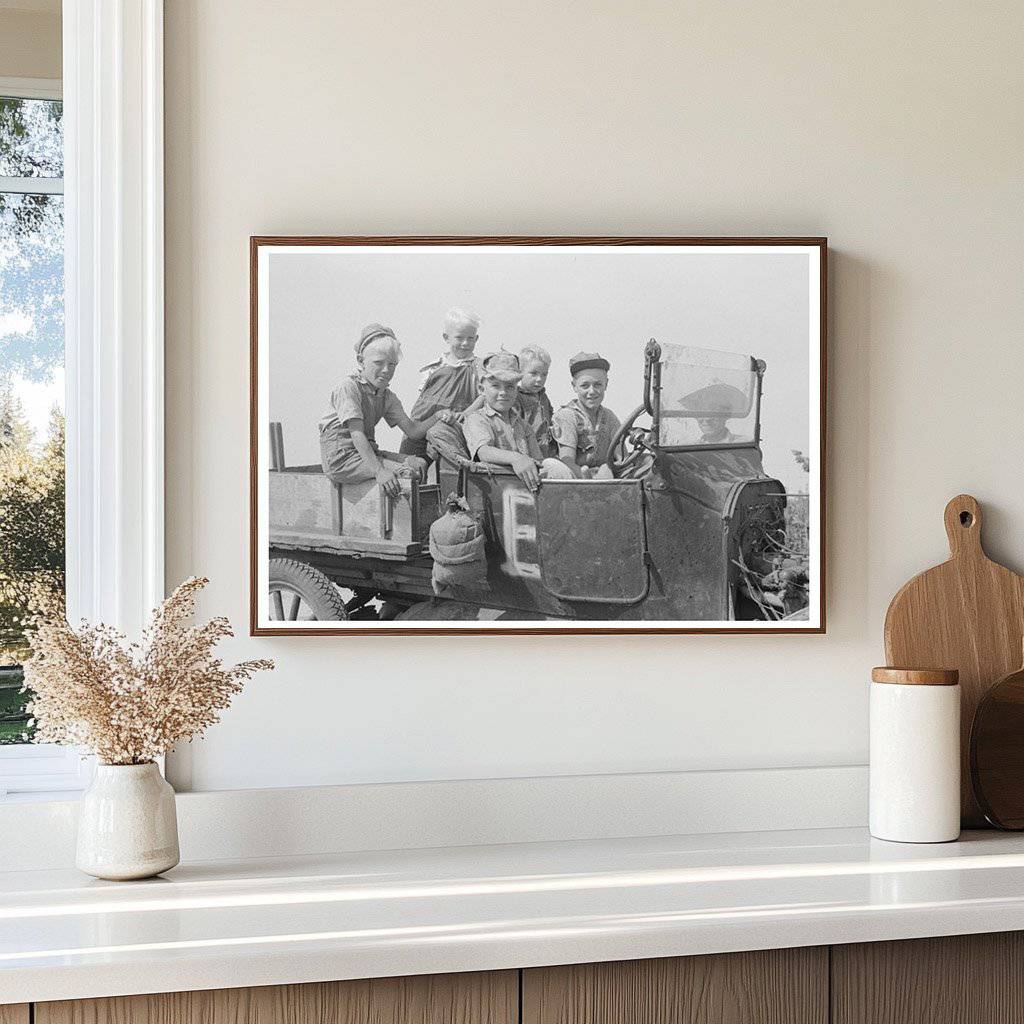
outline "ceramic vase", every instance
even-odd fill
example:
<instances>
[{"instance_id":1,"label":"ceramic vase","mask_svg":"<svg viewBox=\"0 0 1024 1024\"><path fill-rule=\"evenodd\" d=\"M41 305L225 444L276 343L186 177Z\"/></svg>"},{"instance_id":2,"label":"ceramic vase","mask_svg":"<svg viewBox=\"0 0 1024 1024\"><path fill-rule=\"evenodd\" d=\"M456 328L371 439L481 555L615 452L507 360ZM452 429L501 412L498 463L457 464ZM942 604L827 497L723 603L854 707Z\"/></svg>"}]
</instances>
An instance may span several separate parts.
<instances>
[{"instance_id":1,"label":"ceramic vase","mask_svg":"<svg viewBox=\"0 0 1024 1024\"><path fill-rule=\"evenodd\" d=\"M136 765L97 765L93 781L81 798L78 834L76 864L81 871L102 879L125 880L153 877L180 862L174 790L162 776L155 762Z\"/></svg>"}]
</instances>

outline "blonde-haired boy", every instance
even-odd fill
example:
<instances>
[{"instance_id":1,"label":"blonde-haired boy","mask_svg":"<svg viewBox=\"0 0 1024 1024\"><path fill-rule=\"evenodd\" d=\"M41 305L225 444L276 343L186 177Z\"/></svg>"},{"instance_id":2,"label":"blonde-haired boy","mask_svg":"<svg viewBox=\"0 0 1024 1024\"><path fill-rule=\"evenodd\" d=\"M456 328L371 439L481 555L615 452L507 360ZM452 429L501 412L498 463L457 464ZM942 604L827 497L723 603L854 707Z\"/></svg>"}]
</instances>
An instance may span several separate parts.
<instances>
[{"instance_id":1,"label":"blonde-haired boy","mask_svg":"<svg viewBox=\"0 0 1024 1024\"><path fill-rule=\"evenodd\" d=\"M553 407L545 389L546 380L551 366L551 357L547 350L538 345L527 345L520 350L518 358L523 376L518 386L517 408L536 436L542 454L546 457L558 457L558 447L552 436L551 429Z\"/></svg>"},{"instance_id":2,"label":"blonde-haired boy","mask_svg":"<svg viewBox=\"0 0 1024 1024\"><path fill-rule=\"evenodd\" d=\"M474 354L479 335L480 316L457 305L449 309L444 318L442 336L445 348L439 358L421 368L420 392L410 413L413 419L424 420L442 410L450 410L454 413L461 413L473 403L479 392L481 362ZM426 442L418 439L404 439L400 449L401 453L426 457L427 453Z\"/></svg>"},{"instance_id":3,"label":"blonde-haired boy","mask_svg":"<svg viewBox=\"0 0 1024 1024\"><path fill-rule=\"evenodd\" d=\"M443 409L423 420L410 418L389 385L402 354L400 344L391 328L375 323L364 327L355 348L358 370L342 381L332 392L329 411L319 422L321 457L324 474L335 483L353 483L376 479L385 493L394 496L400 492L399 476L421 476L426 467L425 461L413 455L404 457L380 450L375 439L375 426L382 419L390 426L398 426L408 438L421 439L437 421L451 422L455 417Z\"/></svg>"}]
</instances>

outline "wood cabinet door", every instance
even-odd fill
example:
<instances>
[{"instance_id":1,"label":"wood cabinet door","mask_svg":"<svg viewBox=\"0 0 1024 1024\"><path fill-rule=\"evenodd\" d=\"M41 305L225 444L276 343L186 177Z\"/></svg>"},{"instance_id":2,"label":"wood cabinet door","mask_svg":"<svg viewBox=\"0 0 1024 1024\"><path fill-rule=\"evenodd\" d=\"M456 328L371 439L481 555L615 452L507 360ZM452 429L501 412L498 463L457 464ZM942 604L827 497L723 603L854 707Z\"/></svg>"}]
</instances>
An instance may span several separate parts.
<instances>
[{"instance_id":1,"label":"wood cabinet door","mask_svg":"<svg viewBox=\"0 0 1024 1024\"><path fill-rule=\"evenodd\" d=\"M30 1018L28 1004L8 1004L4 1005L0 1005L0 1024L29 1024Z\"/></svg>"},{"instance_id":2,"label":"wood cabinet door","mask_svg":"<svg viewBox=\"0 0 1024 1024\"><path fill-rule=\"evenodd\" d=\"M833 946L832 960L832 1000L834 1024L1024 1024L1024 933L987 934Z\"/></svg>"},{"instance_id":3,"label":"wood cabinet door","mask_svg":"<svg viewBox=\"0 0 1024 1024\"><path fill-rule=\"evenodd\" d=\"M818 948L775 950L530 969L523 974L523 1024L828 1024L828 949Z\"/></svg>"},{"instance_id":4,"label":"wood cabinet door","mask_svg":"<svg viewBox=\"0 0 1024 1024\"><path fill-rule=\"evenodd\" d=\"M36 1003L34 1024L516 1024L518 1017L518 980L516 971L506 971L218 990Z\"/></svg>"}]
</instances>

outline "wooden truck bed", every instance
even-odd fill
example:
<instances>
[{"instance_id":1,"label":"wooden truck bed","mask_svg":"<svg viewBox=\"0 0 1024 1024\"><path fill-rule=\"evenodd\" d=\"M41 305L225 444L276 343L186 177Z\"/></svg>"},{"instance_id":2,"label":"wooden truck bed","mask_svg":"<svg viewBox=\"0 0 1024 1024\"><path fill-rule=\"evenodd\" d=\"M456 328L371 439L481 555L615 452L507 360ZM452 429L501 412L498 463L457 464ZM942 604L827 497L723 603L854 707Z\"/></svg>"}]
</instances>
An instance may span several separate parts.
<instances>
[{"instance_id":1,"label":"wooden truck bed","mask_svg":"<svg viewBox=\"0 0 1024 1024\"><path fill-rule=\"evenodd\" d=\"M402 491L395 499L384 496L375 480L354 484L337 485L325 478L320 465L271 470L269 474L269 540L272 548L300 556L306 553L322 555L341 554L389 561L415 558L426 553L429 528L440 513L439 487L401 478Z\"/></svg>"}]
</instances>

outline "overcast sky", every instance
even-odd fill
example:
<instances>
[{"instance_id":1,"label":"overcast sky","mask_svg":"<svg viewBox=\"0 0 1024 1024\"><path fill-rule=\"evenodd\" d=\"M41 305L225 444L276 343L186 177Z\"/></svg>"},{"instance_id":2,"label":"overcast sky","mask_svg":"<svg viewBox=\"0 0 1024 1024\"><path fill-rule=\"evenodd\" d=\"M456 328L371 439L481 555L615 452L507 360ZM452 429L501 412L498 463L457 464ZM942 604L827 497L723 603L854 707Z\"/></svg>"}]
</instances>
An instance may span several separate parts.
<instances>
[{"instance_id":1,"label":"overcast sky","mask_svg":"<svg viewBox=\"0 0 1024 1024\"><path fill-rule=\"evenodd\" d=\"M767 360L762 426L766 471L780 478L789 490L806 490L807 477L794 463L790 449L809 449L809 258L804 252L711 253L688 247L607 252L539 249L487 252L472 248L434 248L430 251L335 249L328 253L270 251L270 419L282 422L287 463L296 464L319 462L317 421L326 412L331 388L355 367L353 346L363 325L377 320L395 329L405 353L391 386L409 411L416 397L420 367L441 354L444 311L455 304L471 308L482 317L478 355L503 347L515 351L529 343L544 345L554 357L547 388L555 408L572 398L567 361L578 350L598 351L612 362L606 404L622 419L642 401L643 352L647 339L748 354ZM382 447L396 451L399 438L382 424L377 436Z\"/></svg>"}]
</instances>

